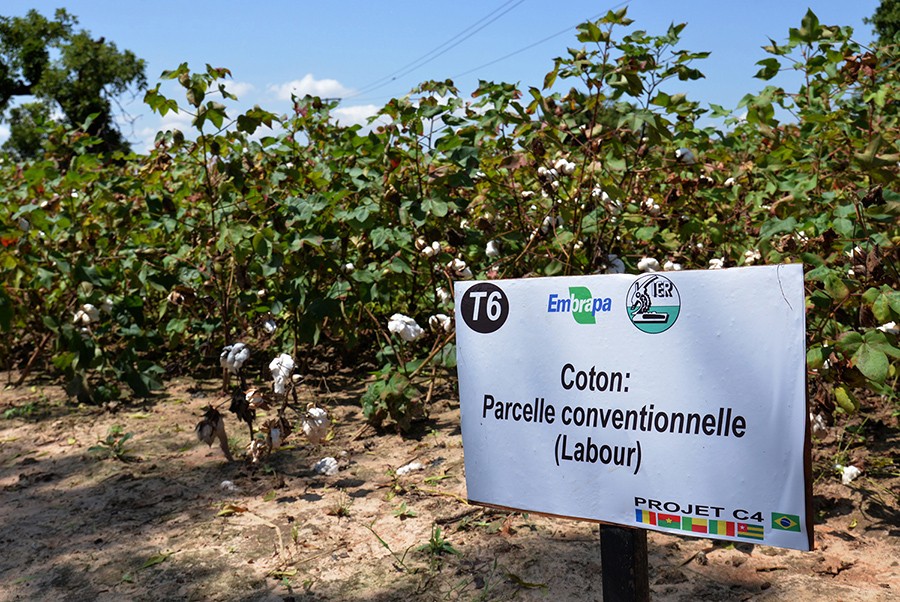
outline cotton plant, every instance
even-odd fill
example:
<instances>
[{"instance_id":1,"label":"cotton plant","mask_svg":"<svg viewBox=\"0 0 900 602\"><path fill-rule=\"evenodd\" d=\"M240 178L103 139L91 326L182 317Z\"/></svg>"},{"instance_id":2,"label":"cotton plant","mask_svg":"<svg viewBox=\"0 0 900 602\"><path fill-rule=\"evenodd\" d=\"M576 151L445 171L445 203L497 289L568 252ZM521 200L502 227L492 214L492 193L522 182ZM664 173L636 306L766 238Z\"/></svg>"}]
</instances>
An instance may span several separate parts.
<instances>
[{"instance_id":1,"label":"cotton plant","mask_svg":"<svg viewBox=\"0 0 900 602\"><path fill-rule=\"evenodd\" d=\"M295 361L289 354L283 353L274 358L268 365L273 381L274 398L262 388L247 385L243 369L250 356L250 348L241 342L224 347L220 356L220 364L230 372L239 375L241 382L232 391L229 411L248 425L250 440L247 457L253 463L261 462L280 447L293 431L285 415L288 404L288 394L291 390L290 385L302 379L297 375L293 375ZM224 421L217 408L210 407L196 428L198 440L209 444L218 439L228 460L232 460L227 444ZM276 414L260 425L258 431L253 428L257 410L272 410L279 396L281 402Z\"/></svg>"}]
</instances>

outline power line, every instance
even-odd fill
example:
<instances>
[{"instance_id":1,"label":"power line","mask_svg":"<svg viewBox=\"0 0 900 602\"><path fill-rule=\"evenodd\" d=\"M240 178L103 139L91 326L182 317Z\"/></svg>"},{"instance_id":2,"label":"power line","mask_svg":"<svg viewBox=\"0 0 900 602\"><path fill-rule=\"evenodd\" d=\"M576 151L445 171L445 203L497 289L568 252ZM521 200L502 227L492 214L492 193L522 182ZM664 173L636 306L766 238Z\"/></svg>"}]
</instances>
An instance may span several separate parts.
<instances>
[{"instance_id":1,"label":"power line","mask_svg":"<svg viewBox=\"0 0 900 602\"><path fill-rule=\"evenodd\" d=\"M576 27L582 23L568 27L529 45L499 58L464 72L451 76L451 79L453 79L467 75L479 70L507 59L548 41L563 34L570 32L573 27ZM624 5L628 4L630 0L625 0L613 6L608 11L604 11L589 18L589 20L593 21L606 14L611 10L614 10Z\"/></svg>"},{"instance_id":2,"label":"power line","mask_svg":"<svg viewBox=\"0 0 900 602\"><path fill-rule=\"evenodd\" d=\"M432 50L390 74L375 81L361 88L355 93L347 97L351 98L378 89L392 82L398 78L406 75L439 57L468 39L523 3L526 0L508 0L504 4L460 32Z\"/></svg>"},{"instance_id":3,"label":"power line","mask_svg":"<svg viewBox=\"0 0 900 602\"><path fill-rule=\"evenodd\" d=\"M548 36L501 57L483 64L464 72L459 73L450 77L450 79L455 79L472 73L505 60L542 44L561 35L571 32L571 30L581 24L583 20L578 23L561 30ZM630 3L632 0L623 0L608 9L589 18L589 20L593 21L608 13L609 11L614 10ZM354 97L364 92L362 90L349 97ZM378 88L370 88L364 91L371 91ZM381 97L369 97L372 99ZM369 100L367 99L357 99L360 100Z\"/></svg>"}]
</instances>

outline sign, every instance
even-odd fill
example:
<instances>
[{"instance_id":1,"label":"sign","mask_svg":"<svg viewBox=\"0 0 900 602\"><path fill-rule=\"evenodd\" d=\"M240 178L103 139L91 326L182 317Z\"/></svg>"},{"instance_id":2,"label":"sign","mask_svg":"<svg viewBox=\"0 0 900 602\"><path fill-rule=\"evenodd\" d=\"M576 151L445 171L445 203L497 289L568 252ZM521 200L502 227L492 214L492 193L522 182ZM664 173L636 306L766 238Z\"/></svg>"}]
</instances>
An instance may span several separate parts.
<instances>
[{"instance_id":1,"label":"sign","mask_svg":"<svg viewBox=\"0 0 900 602\"><path fill-rule=\"evenodd\" d=\"M463 282L455 283L458 364L462 427L468 498L475 503L701 537L805 550L812 549L807 433L804 290L802 264L697 271Z\"/></svg>"}]
</instances>

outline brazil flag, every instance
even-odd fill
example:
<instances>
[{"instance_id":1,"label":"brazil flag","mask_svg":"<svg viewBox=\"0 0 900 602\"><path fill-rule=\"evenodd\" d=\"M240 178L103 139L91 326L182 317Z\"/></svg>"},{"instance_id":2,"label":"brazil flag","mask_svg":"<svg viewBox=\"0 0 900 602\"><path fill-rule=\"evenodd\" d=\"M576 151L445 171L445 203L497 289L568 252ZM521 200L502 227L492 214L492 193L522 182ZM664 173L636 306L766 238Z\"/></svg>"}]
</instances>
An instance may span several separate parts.
<instances>
[{"instance_id":1,"label":"brazil flag","mask_svg":"<svg viewBox=\"0 0 900 602\"><path fill-rule=\"evenodd\" d=\"M800 532L801 530L799 522L801 518L797 515L793 515L777 513L772 513L772 528L776 530L780 530L796 532Z\"/></svg>"}]
</instances>

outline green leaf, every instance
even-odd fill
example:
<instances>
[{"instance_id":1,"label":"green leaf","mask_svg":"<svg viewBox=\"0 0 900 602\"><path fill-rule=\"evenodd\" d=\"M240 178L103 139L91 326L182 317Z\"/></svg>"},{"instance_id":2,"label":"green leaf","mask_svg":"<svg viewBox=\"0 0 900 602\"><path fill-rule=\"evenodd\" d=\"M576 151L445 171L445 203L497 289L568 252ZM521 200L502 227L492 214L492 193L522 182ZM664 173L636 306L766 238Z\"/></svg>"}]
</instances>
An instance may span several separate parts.
<instances>
[{"instance_id":1,"label":"green leaf","mask_svg":"<svg viewBox=\"0 0 900 602\"><path fill-rule=\"evenodd\" d=\"M844 282L842 278L833 272L831 272L824 278L824 285L825 291L835 302L840 303L846 300L850 294L850 290Z\"/></svg>"},{"instance_id":2,"label":"green leaf","mask_svg":"<svg viewBox=\"0 0 900 602\"><path fill-rule=\"evenodd\" d=\"M165 552L150 557L138 570L142 570L161 563L165 561L165 560L175 552Z\"/></svg>"},{"instance_id":3,"label":"green leaf","mask_svg":"<svg viewBox=\"0 0 900 602\"><path fill-rule=\"evenodd\" d=\"M768 58L755 63L764 67L756 73L754 77L762 80L767 81L773 78L779 73L781 66L777 59L773 58Z\"/></svg>"},{"instance_id":4,"label":"green leaf","mask_svg":"<svg viewBox=\"0 0 900 602\"><path fill-rule=\"evenodd\" d=\"M863 300L871 306L875 318L882 323L886 323L890 321L898 314L900 314L900 292L892 290L886 286L881 289L869 288L863 295Z\"/></svg>"}]
</instances>

